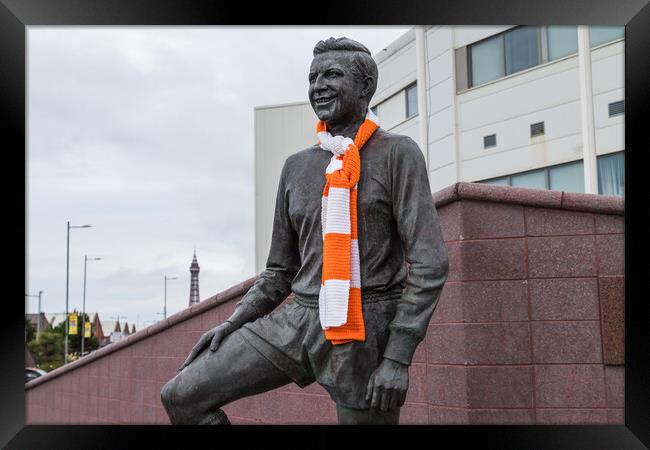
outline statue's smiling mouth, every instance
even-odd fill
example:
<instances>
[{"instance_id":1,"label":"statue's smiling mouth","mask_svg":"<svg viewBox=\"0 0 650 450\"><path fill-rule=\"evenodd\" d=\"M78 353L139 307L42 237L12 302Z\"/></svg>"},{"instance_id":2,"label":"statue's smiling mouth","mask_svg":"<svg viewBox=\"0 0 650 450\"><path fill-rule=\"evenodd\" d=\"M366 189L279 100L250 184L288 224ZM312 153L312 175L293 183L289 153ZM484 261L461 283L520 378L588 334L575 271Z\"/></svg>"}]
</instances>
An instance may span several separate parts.
<instances>
[{"instance_id":1,"label":"statue's smiling mouth","mask_svg":"<svg viewBox=\"0 0 650 450\"><path fill-rule=\"evenodd\" d=\"M324 105L329 103L335 99L335 96L330 96L328 97L320 97L314 100L314 103L317 105Z\"/></svg>"}]
</instances>

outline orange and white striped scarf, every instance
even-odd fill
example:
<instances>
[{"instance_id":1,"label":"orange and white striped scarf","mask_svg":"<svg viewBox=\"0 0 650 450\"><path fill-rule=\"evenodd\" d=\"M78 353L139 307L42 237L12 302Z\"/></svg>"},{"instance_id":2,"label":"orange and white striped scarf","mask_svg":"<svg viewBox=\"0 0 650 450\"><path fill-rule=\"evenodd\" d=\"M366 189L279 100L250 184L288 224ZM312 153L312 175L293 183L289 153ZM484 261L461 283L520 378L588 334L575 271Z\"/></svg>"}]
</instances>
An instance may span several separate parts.
<instances>
[{"instance_id":1,"label":"orange and white striped scarf","mask_svg":"<svg viewBox=\"0 0 650 450\"><path fill-rule=\"evenodd\" d=\"M377 117L369 110L357 133L354 140L343 136L332 136L327 130L325 122L319 121L317 125L317 133L321 148L332 153L332 158L326 170L326 183L323 191L321 216L323 241L323 252L322 279L319 297L319 318L326 337L334 345L342 344L354 341L365 341L365 330L362 311L360 268L357 228L357 190L361 167L359 151L379 126Z\"/></svg>"}]
</instances>

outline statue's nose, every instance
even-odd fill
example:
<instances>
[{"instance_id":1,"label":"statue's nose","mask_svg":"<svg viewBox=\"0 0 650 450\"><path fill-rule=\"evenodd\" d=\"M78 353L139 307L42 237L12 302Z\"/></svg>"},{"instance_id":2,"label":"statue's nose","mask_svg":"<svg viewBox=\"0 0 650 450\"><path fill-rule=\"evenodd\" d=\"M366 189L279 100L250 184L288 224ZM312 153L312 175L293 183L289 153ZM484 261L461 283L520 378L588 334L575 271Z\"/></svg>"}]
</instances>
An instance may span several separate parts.
<instances>
[{"instance_id":1,"label":"statue's nose","mask_svg":"<svg viewBox=\"0 0 650 450\"><path fill-rule=\"evenodd\" d=\"M319 74L316 78L315 82L314 83L314 91L317 92L325 90L327 86L324 82L324 78L322 74Z\"/></svg>"}]
</instances>

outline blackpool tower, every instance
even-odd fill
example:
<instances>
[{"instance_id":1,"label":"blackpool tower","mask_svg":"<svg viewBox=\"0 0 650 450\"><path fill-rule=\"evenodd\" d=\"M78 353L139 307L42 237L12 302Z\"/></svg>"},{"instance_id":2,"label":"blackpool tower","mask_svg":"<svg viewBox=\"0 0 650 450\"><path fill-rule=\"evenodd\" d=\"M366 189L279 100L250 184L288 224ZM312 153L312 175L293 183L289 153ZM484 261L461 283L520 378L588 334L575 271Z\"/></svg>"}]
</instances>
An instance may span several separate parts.
<instances>
[{"instance_id":1,"label":"blackpool tower","mask_svg":"<svg viewBox=\"0 0 650 450\"><path fill-rule=\"evenodd\" d=\"M199 303L200 299L199 294L199 275L200 267L199 267L196 255L196 251L195 250L190 268L191 276L191 280L189 302L189 307Z\"/></svg>"}]
</instances>

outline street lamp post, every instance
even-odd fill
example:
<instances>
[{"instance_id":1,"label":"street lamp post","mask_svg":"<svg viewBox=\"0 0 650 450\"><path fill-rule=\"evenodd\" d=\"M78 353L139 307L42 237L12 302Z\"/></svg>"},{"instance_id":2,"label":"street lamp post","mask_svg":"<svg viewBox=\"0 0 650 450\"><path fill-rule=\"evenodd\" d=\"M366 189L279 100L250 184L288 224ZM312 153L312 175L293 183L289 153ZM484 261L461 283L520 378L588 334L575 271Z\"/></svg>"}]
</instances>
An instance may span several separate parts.
<instances>
[{"instance_id":1,"label":"street lamp post","mask_svg":"<svg viewBox=\"0 0 650 450\"><path fill-rule=\"evenodd\" d=\"M86 289L86 283L87 261L98 261L102 258L90 258L86 255L84 255L84 272L83 293L82 319L82 324L81 331L82 329L81 351L81 355L83 358L84 352L85 330L85 311Z\"/></svg>"},{"instance_id":2,"label":"street lamp post","mask_svg":"<svg viewBox=\"0 0 650 450\"><path fill-rule=\"evenodd\" d=\"M38 341L40 337L41 326L40 316L41 312L41 308L42 302L41 304L43 290L39 290L38 299L38 303L37 330L37 334L36 336Z\"/></svg>"},{"instance_id":3,"label":"street lamp post","mask_svg":"<svg viewBox=\"0 0 650 450\"><path fill-rule=\"evenodd\" d=\"M68 307L69 309L69 254L70 228L90 228L92 225L86 225L76 226L70 225L70 221L67 221L67 244L66 267L66 298L65 321L65 327L64 364L68 364L68 348L69 326Z\"/></svg>"},{"instance_id":4,"label":"street lamp post","mask_svg":"<svg viewBox=\"0 0 650 450\"><path fill-rule=\"evenodd\" d=\"M38 308L37 323L37 327L36 338L38 342L40 335L40 324L41 304L41 299L43 291L41 290L38 295L30 295L26 294L26 297L31 297L38 298Z\"/></svg>"},{"instance_id":5,"label":"street lamp post","mask_svg":"<svg viewBox=\"0 0 650 450\"><path fill-rule=\"evenodd\" d=\"M176 277L167 277L165 274L164 293L164 303L163 316L165 320L167 316L166 314L167 298L167 281L170 280L174 280L178 278Z\"/></svg>"}]
</instances>

